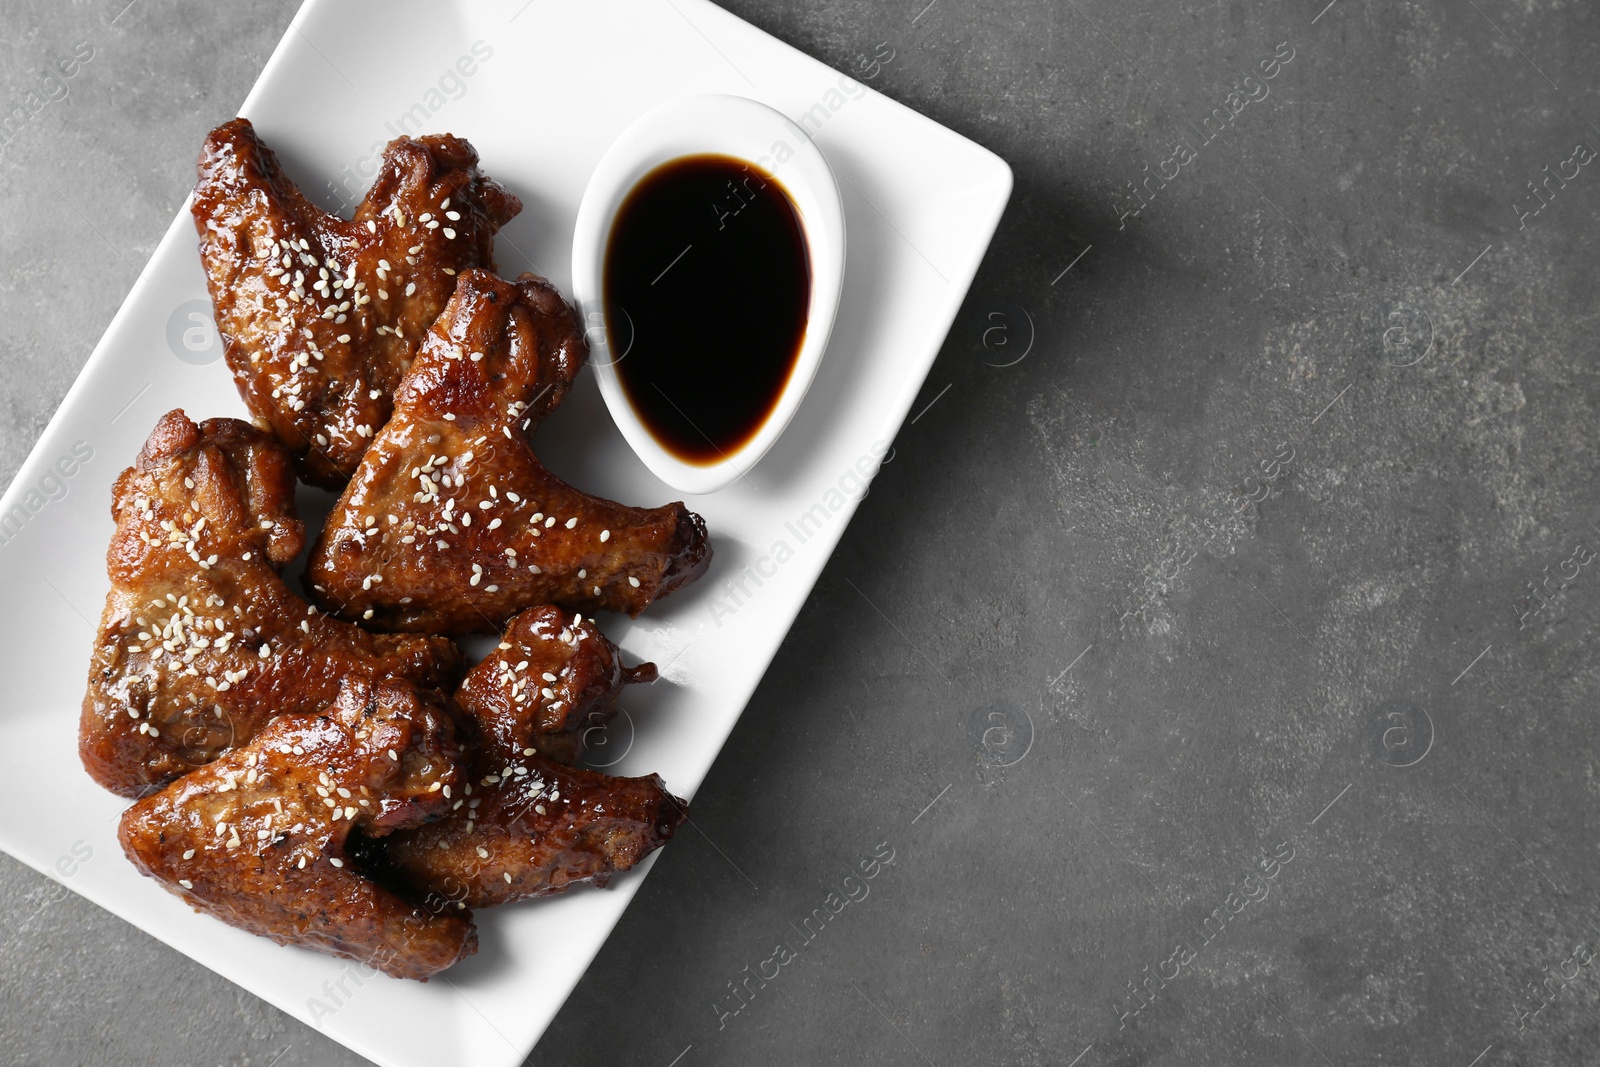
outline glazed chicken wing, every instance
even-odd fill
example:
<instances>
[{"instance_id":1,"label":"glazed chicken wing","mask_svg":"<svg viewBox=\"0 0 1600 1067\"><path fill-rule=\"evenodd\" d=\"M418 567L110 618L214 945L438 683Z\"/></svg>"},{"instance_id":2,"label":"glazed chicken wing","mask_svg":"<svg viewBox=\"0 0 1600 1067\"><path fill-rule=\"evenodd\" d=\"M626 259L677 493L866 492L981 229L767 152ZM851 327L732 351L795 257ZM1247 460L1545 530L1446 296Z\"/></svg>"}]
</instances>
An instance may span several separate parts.
<instances>
[{"instance_id":1,"label":"glazed chicken wing","mask_svg":"<svg viewBox=\"0 0 1600 1067\"><path fill-rule=\"evenodd\" d=\"M235 119L210 132L202 151L192 209L218 327L236 384L254 418L293 452L306 480L331 488L342 486L391 412L391 394L407 370L419 342L454 290L458 270L492 265L492 236L522 208L517 198L479 172L471 144L450 135L395 139L384 151L376 181L350 221L326 213L309 202L286 176L247 120Z\"/></svg>"},{"instance_id":2,"label":"glazed chicken wing","mask_svg":"<svg viewBox=\"0 0 1600 1067\"><path fill-rule=\"evenodd\" d=\"M312 555L309 578L318 601L347 618L368 618L380 629L456 634L493 631L520 610L546 602L581 611L608 609L636 615L650 603L699 576L709 564L710 550L702 519L677 503L654 509L635 508L583 494L545 470L528 441L535 424L561 401L587 353L577 315L548 282L531 274L509 283L485 271L463 271L450 302L425 339L395 398L395 414L376 438L330 517Z\"/></svg>"},{"instance_id":3,"label":"glazed chicken wing","mask_svg":"<svg viewBox=\"0 0 1600 1067\"><path fill-rule=\"evenodd\" d=\"M448 819L397 834L381 843L385 856L383 869L438 911L455 905L479 909L531 897L553 895L585 882L604 887L613 875L631 868L667 841L686 816L687 805L667 791L659 776L621 778L559 764L535 752L488 771L476 765L474 791L465 802L479 801L475 808L452 812Z\"/></svg>"},{"instance_id":4,"label":"glazed chicken wing","mask_svg":"<svg viewBox=\"0 0 1600 1067\"><path fill-rule=\"evenodd\" d=\"M252 741L133 805L122 817L119 836L127 856L139 869L201 911L249 932L369 964L395 977L425 979L477 950L476 931L468 914L441 915L409 904L362 873L349 845L417 825L448 805L464 783L450 715L422 698L407 682L351 676L322 714L274 718Z\"/></svg>"},{"instance_id":5,"label":"glazed chicken wing","mask_svg":"<svg viewBox=\"0 0 1600 1067\"><path fill-rule=\"evenodd\" d=\"M511 760L531 745L541 754L562 763L575 764L583 752L585 733L606 724L614 714L616 701L625 684L653 682L657 674L653 663L624 668L618 649L591 620L547 604L522 613L511 620L497 648L468 673L456 695L456 702L483 735L480 744L493 760Z\"/></svg>"},{"instance_id":6,"label":"glazed chicken wing","mask_svg":"<svg viewBox=\"0 0 1600 1067\"><path fill-rule=\"evenodd\" d=\"M80 755L89 773L108 790L135 797L248 741L277 713L315 714L332 702L342 677L357 670L397 674L427 687L448 687L460 673L461 655L447 638L367 634L358 627L322 614L289 589L278 572L301 548L305 536L293 504L294 479L288 454L265 434L235 419L215 419L197 426L178 410L162 417L135 462L115 483L112 512L117 525L106 557L111 588L98 631L80 723Z\"/></svg>"},{"instance_id":7,"label":"glazed chicken wing","mask_svg":"<svg viewBox=\"0 0 1600 1067\"><path fill-rule=\"evenodd\" d=\"M480 907L557 893L584 881L604 886L614 874L629 869L669 839L686 816L686 804L668 793L660 777L620 778L562 764L545 753L575 756L582 742L576 724L605 721L624 683L654 679L653 664L623 670L615 647L588 621L546 606L514 619L498 650L467 674L457 701L478 741L471 760L471 782L445 819L385 838L381 863L401 883L436 907Z\"/></svg>"}]
</instances>

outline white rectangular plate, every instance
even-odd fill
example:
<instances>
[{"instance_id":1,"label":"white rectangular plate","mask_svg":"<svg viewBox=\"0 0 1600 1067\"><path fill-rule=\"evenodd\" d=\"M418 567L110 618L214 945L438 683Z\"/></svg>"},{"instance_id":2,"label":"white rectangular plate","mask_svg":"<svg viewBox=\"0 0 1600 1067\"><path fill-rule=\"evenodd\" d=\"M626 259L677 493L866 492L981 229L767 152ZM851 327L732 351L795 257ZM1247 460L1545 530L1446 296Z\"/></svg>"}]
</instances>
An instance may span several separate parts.
<instances>
[{"instance_id":1,"label":"white rectangular plate","mask_svg":"<svg viewBox=\"0 0 1600 1067\"><path fill-rule=\"evenodd\" d=\"M527 206L496 244L501 271L540 270L569 294L570 234L589 173L613 137L645 110L671 96L719 91L754 97L805 123L840 180L848 221L847 283L828 352L806 400L782 439L744 481L687 503L706 517L716 555L709 575L637 620L602 620L632 659L654 659L664 679L625 698L635 736L613 773L660 773L675 792L692 798L803 603L921 386L986 249L1011 189L1010 169L993 154L771 38L704 0L508 0L505 4L310 0L299 12L242 109L303 188L331 209L363 195L376 151L395 134L450 131L472 140L488 173L513 189ZM352 964L252 937L192 911L124 860L114 834L123 801L94 787L77 762L75 733L92 636L105 597L110 488L162 412L180 406L197 418L246 414L211 338L189 316L207 295L185 206L0 505L0 580L15 610L0 614L0 656L12 691L0 719L2 750L29 754L0 779L0 848L385 1067L521 1064L618 920L645 872L620 877L611 888L480 912L481 952L427 985L375 977ZM538 447L552 468L585 489L639 505L675 499L626 448L588 377L540 432Z\"/></svg>"}]
</instances>

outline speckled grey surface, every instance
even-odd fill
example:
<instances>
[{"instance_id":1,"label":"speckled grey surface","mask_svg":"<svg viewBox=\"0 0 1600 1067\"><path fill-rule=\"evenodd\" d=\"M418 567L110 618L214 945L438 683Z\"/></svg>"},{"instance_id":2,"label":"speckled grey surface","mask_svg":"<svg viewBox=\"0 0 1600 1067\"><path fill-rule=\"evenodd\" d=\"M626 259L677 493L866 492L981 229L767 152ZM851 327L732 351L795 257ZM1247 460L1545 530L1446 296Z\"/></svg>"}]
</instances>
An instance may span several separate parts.
<instances>
[{"instance_id":1,"label":"speckled grey surface","mask_svg":"<svg viewBox=\"0 0 1600 1067\"><path fill-rule=\"evenodd\" d=\"M530 1061L537 1064L976 1063L1131 1065L1575 1064L1600 1060L1595 731L1600 594L1595 277L1598 172L1583 161L1600 144L1596 12L1570 0L1212 2L737 0L734 12L988 146L1015 167L1017 188L984 267L895 450L699 796L694 828L674 842ZM203 131L234 112L287 23L291 4L0 0L0 104L28 114L0 151L0 475L14 474L183 199ZM345 1065L363 1061L46 879L0 858L0 1060L22 1064ZM893 861L810 942L798 930L860 859L892 849ZM60 98L29 109L26 95L82 41L93 49Z\"/></svg>"}]
</instances>

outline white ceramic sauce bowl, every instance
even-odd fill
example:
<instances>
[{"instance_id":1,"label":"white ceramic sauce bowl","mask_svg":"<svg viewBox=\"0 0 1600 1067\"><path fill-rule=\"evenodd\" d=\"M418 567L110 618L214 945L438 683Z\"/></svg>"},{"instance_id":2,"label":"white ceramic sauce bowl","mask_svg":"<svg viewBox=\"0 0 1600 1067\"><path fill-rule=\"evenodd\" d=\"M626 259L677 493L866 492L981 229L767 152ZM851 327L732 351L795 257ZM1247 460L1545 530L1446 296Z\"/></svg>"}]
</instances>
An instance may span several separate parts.
<instances>
[{"instance_id":1,"label":"white ceramic sauce bowl","mask_svg":"<svg viewBox=\"0 0 1600 1067\"><path fill-rule=\"evenodd\" d=\"M836 314L841 292L845 255L844 213L838 185L823 155L803 130L779 111L751 99L729 95L695 95L672 100L646 113L627 128L603 155L588 184L577 216L572 253L572 286L587 328L590 356L604 401L621 433L648 468L664 482L687 494L709 494L730 484L752 468L780 437L801 403L819 367ZM789 379L760 429L735 451L710 464L694 464L676 457L659 443L631 404L616 368L628 352L612 352L605 310L604 273L608 245L615 216L632 189L653 169L676 158L703 154L727 155L744 161L778 181L799 213L808 250L811 284L805 333ZM780 141L793 152L780 163L771 154Z\"/></svg>"}]
</instances>

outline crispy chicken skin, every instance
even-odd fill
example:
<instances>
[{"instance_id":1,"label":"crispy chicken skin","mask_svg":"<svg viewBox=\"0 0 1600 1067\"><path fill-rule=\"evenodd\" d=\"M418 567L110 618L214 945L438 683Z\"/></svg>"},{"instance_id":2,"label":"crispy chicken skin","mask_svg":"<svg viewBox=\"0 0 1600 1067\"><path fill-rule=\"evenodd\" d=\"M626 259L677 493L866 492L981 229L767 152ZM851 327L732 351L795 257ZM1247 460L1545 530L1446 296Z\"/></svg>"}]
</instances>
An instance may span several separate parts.
<instances>
[{"instance_id":1,"label":"crispy chicken skin","mask_svg":"<svg viewBox=\"0 0 1600 1067\"><path fill-rule=\"evenodd\" d=\"M377 435L331 516L313 552L308 579L319 602L347 618L368 618L374 628L452 634L493 631L519 611L545 602L580 611L603 609L637 615L653 601L700 576L712 554L701 518L677 503L654 509L634 508L584 494L564 484L541 465L528 440L536 424L564 398L587 353L577 315L546 280L526 273L515 284L477 270L462 272L454 296L428 334L395 397L395 415Z\"/></svg>"},{"instance_id":2,"label":"crispy chicken skin","mask_svg":"<svg viewBox=\"0 0 1600 1067\"><path fill-rule=\"evenodd\" d=\"M192 209L218 327L236 384L254 419L292 451L306 481L336 489L349 479L372 437L390 417L392 391L406 373L419 342L454 291L457 271L492 264L492 235L521 210L520 200L478 171L476 153L467 141L448 135L397 138L385 148L376 180L350 221L324 212L301 195L246 119L235 119L211 131L202 150Z\"/></svg>"},{"instance_id":3,"label":"crispy chicken skin","mask_svg":"<svg viewBox=\"0 0 1600 1067\"><path fill-rule=\"evenodd\" d=\"M545 606L514 619L497 652L469 672L456 700L475 739L467 794L443 820L393 835L382 842L385 866L395 880L436 909L475 908L557 893L585 881L603 887L615 873L626 871L664 843L687 816L687 804L668 793L660 777L620 778L564 765L546 754L548 742L571 740L570 757L582 747L576 724L608 719L623 684L655 679L654 664L621 669L616 648L588 621ZM570 755L557 744L558 760Z\"/></svg>"},{"instance_id":4,"label":"crispy chicken skin","mask_svg":"<svg viewBox=\"0 0 1600 1067\"><path fill-rule=\"evenodd\" d=\"M424 980L477 950L477 935L469 914L442 915L410 904L364 875L346 847L355 835L374 839L421 823L449 805L464 783L451 717L404 681L350 675L335 701L319 715L276 717L252 741L131 806L123 815L118 836L134 866L201 911L246 931L368 964L396 977Z\"/></svg>"},{"instance_id":5,"label":"crispy chicken skin","mask_svg":"<svg viewBox=\"0 0 1600 1067\"><path fill-rule=\"evenodd\" d=\"M112 512L117 525L106 558L111 586L95 643L80 725L80 755L89 774L105 787L124 796L139 796L249 740L277 713L317 714L333 700L342 677L358 669L398 675L428 687L449 687L461 671L461 654L447 638L372 634L316 611L285 585L277 570L299 552L305 533L293 507L294 479L289 454L267 435L236 419L216 419L197 425L177 410L160 419L135 462L115 482Z\"/></svg>"},{"instance_id":6,"label":"crispy chicken skin","mask_svg":"<svg viewBox=\"0 0 1600 1067\"><path fill-rule=\"evenodd\" d=\"M468 673L456 695L457 704L485 737L481 743L499 759L511 759L530 746L557 762L575 765L583 750L585 732L609 722L624 684L654 682L657 673L653 663L624 668L619 651L590 619L547 604L519 614L508 625L497 648Z\"/></svg>"}]
</instances>

